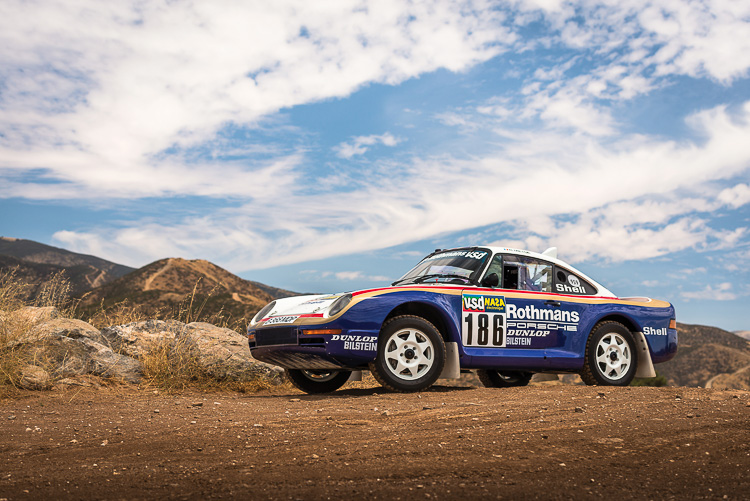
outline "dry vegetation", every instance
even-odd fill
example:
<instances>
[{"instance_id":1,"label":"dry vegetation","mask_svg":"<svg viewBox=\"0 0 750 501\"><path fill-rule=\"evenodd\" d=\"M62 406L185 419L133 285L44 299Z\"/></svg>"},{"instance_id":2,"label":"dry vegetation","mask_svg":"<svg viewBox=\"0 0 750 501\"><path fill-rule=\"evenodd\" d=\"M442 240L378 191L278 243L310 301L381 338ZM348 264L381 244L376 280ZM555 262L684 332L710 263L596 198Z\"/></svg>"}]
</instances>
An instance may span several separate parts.
<instances>
[{"instance_id":1,"label":"dry vegetation","mask_svg":"<svg viewBox=\"0 0 750 501\"><path fill-rule=\"evenodd\" d=\"M55 307L62 317L83 320L98 329L109 326L122 325L150 318L165 320L177 320L186 324L193 322L207 322L220 327L239 329L240 321L234 321L222 311L212 314L203 313L212 294L197 295L199 283L195 284L193 291L185 296L179 307L171 311L160 311L157 315L147 314L141 306L124 301L105 308L104 303L92 314L82 314L78 309L81 299L70 299L70 284L63 272L57 273L41 286L27 283L18 276L15 269L0 270L0 397L19 389L23 371L31 365L54 371L47 361L37 359L29 344L22 339L40 320L24 312L24 307ZM256 391L269 385L261 380L239 381L223 381L212 376L198 361L198 355L185 336L162 342L140 357L143 373L143 386L155 387L169 391L180 391L189 387L231 389L242 392Z\"/></svg>"}]
</instances>

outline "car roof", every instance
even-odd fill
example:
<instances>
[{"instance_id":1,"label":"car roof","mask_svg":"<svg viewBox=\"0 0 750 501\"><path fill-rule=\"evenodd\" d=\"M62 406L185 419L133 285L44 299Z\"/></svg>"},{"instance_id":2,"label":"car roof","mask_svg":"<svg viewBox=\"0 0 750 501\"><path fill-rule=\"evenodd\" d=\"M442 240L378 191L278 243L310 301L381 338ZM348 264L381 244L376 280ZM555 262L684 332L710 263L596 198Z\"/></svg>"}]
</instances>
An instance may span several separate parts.
<instances>
[{"instance_id":1,"label":"car roof","mask_svg":"<svg viewBox=\"0 0 750 501\"><path fill-rule=\"evenodd\" d=\"M595 280L566 262L561 260L546 252L554 251L556 257L557 248L549 248L545 253L541 253L515 248L479 245L467 246L448 249L441 249L434 254L462 249L478 248L487 249L491 251L493 255L498 253L505 254L512 254L522 256L535 258L550 262L563 267L573 272L591 283L597 290L596 296L618 297Z\"/></svg>"}]
</instances>

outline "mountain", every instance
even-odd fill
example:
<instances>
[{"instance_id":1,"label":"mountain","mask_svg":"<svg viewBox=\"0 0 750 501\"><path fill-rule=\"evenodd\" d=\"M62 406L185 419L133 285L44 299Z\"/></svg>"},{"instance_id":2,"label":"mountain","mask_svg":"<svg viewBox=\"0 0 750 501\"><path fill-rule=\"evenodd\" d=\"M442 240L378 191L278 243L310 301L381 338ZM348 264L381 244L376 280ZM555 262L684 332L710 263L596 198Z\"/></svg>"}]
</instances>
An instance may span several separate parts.
<instances>
[{"instance_id":1,"label":"mountain","mask_svg":"<svg viewBox=\"0 0 750 501\"><path fill-rule=\"evenodd\" d=\"M667 378L670 385L685 386L705 386L713 379L713 387L717 387L720 379L727 388L750 389L750 371L745 370L750 364L750 342L733 333L714 327L678 323L678 352L673 360L656 366L656 370Z\"/></svg>"},{"instance_id":2,"label":"mountain","mask_svg":"<svg viewBox=\"0 0 750 501\"><path fill-rule=\"evenodd\" d=\"M189 306L189 294L196 290L192 303L192 316L205 303L201 312L204 319L222 311L225 318L230 317L234 322L250 318L263 306L277 297L292 296L296 293L245 280L205 260L187 260L179 258L168 258L149 264L107 284L94 289L82 297L78 310L83 314L92 314L102 307L108 308L124 301L131 305L139 305L144 313L154 316L168 316L173 318Z\"/></svg>"},{"instance_id":3,"label":"mountain","mask_svg":"<svg viewBox=\"0 0 750 501\"><path fill-rule=\"evenodd\" d=\"M76 253L28 240L5 237L0 237L0 270L16 268L16 276L24 280L32 286L28 293L33 296L40 285L61 271L65 271L65 276L71 284L71 294L77 295L96 287L103 285L134 270L133 268L121 265L93 256Z\"/></svg>"},{"instance_id":4,"label":"mountain","mask_svg":"<svg viewBox=\"0 0 750 501\"><path fill-rule=\"evenodd\" d=\"M111 262L95 256L80 254L28 240L5 237L0 237L0 269L18 267L17 276L27 279L30 283L37 284L43 282L59 271L65 270L67 279L71 282L71 292L75 295L105 284L134 270L133 268Z\"/></svg>"},{"instance_id":5,"label":"mountain","mask_svg":"<svg viewBox=\"0 0 750 501\"><path fill-rule=\"evenodd\" d=\"M746 331L734 331L734 334L747 340L750 340L750 331L744 330Z\"/></svg>"}]
</instances>

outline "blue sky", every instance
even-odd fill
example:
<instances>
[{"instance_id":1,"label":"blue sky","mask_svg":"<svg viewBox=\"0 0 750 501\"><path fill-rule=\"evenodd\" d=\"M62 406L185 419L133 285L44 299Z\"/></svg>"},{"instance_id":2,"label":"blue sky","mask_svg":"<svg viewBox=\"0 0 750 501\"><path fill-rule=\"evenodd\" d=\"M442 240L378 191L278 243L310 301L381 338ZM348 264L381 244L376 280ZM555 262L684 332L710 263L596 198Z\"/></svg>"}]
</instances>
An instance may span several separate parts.
<instances>
[{"instance_id":1,"label":"blue sky","mask_svg":"<svg viewBox=\"0 0 750 501\"><path fill-rule=\"evenodd\" d=\"M382 285L394 280L433 248L473 244L509 245L539 251L554 244L563 258L620 295L648 295L673 301L680 321L713 325L732 330L750 329L750 86L750 3L738 0L694 1L435 1L113 2L4 1L0 12L0 235L27 238L139 267L162 257L206 258L245 278L298 291L335 291Z\"/></svg>"}]
</instances>

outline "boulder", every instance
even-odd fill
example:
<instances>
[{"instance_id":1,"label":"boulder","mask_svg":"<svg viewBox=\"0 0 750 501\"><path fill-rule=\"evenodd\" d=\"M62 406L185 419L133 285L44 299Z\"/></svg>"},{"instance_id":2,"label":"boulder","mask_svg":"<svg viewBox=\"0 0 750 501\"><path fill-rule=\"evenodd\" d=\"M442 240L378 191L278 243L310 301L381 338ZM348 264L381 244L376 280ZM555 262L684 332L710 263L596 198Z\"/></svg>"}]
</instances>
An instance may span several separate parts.
<instances>
[{"instance_id":1,"label":"boulder","mask_svg":"<svg viewBox=\"0 0 750 501\"><path fill-rule=\"evenodd\" d=\"M64 318L57 318L37 324L30 329L27 336L22 336L18 341L27 342L31 342L43 339L49 337L64 337L74 339L88 339L101 344L108 344L107 340L103 337L100 331L91 325L81 320Z\"/></svg>"},{"instance_id":2,"label":"boulder","mask_svg":"<svg viewBox=\"0 0 750 501\"><path fill-rule=\"evenodd\" d=\"M34 307L28 306L19 309L13 312L14 317L19 320L34 324L60 318L61 314L57 308L53 307Z\"/></svg>"},{"instance_id":3,"label":"boulder","mask_svg":"<svg viewBox=\"0 0 750 501\"><path fill-rule=\"evenodd\" d=\"M115 352L109 347L107 339L95 328L89 324L80 320L57 318L36 325L17 340L15 344L25 344L34 360L39 360L53 368L52 373L56 378L91 374L104 377L118 377L130 382L139 382L141 375L141 366L138 360Z\"/></svg>"},{"instance_id":4,"label":"boulder","mask_svg":"<svg viewBox=\"0 0 750 501\"><path fill-rule=\"evenodd\" d=\"M185 330L185 324L179 321L145 320L118 326L107 327L102 329L101 333L113 349L119 353L135 358L139 357L164 343L172 343L177 335Z\"/></svg>"},{"instance_id":5,"label":"boulder","mask_svg":"<svg viewBox=\"0 0 750 501\"><path fill-rule=\"evenodd\" d=\"M32 390L42 390L49 389L52 385L52 379L49 373L43 368L33 365L25 365L21 370L21 377L19 383L22 388Z\"/></svg>"},{"instance_id":6,"label":"boulder","mask_svg":"<svg viewBox=\"0 0 750 501\"><path fill-rule=\"evenodd\" d=\"M185 326L184 330L178 335L178 339L185 339L196 352L200 364L204 367L215 377L224 379L241 380L255 379L259 376L267 377L273 380L281 381L283 373L281 368L255 360L250 353L247 338L231 329L218 327L208 323L200 322L194 322Z\"/></svg>"}]
</instances>

